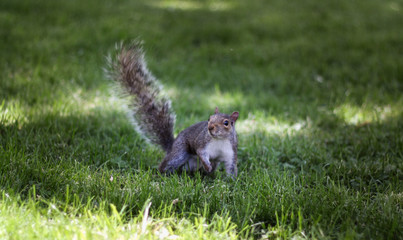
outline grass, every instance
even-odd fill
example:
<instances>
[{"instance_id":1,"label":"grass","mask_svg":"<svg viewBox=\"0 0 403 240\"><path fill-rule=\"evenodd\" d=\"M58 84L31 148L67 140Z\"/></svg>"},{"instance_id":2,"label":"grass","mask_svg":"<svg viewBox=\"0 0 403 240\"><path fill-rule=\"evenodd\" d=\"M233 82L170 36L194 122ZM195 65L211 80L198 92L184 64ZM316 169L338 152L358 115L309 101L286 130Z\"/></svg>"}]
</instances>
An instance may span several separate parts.
<instances>
[{"instance_id":1,"label":"grass","mask_svg":"<svg viewBox=\"0 0 403 240\"><path fill-rule=\"evenodd\" d=\"M289 239L401 239L403 235L403 89L402 54L403 28L403 1L322 1L306 0L294 2L276 0L266 1L115 1L17 1L5 0L0 5L0 239L101 239L178 238L219 239L250 238ZM110 90L110 82L104 77L105 56L114 49L115 42L144 39L149 68L161 80L177 114L176 133L193 123L206 119L217 105L224 112L239 111L241 115L237 127L239 138L239 177L234 181L218 173L214 178L197 175L160 176L155 168L163 157L162 151L146 144L132 128L126 117L122 103Z\"/></svg>"}]
</instances>

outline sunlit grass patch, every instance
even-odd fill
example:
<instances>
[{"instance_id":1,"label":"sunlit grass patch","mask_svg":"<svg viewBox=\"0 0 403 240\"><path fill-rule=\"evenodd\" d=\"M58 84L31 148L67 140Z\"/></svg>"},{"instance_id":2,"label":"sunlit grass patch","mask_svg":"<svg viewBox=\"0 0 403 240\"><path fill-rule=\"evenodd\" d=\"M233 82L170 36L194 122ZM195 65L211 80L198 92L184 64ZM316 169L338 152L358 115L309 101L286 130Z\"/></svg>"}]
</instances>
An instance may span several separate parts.
<instances>
[{"instance_id":1,"label":"sunlit grass patch","mask_svg":"<svg viewBox=\"0 0 403 240\"><path fill-rule=\"evenodd\" d=\"M21 122L23 122L27 121L26 115L24 114L24 110L21 106L17 101L10 102L6 102L9 104L5 105L6 101L4 99L3 101L0 105L0 124L6 126L16 122L17 120Z\"/></svg>"},{"instance_id":2,"label":"sunlit grass patch","mask_svg":"<svg viewBox=\"0 0 403 240\"><path fill-rule=\"evenodd\" d=\"M372 105L374 104L368 105L359 106L351 104L348 103L340 105L333 110L334 114L344 120L347 124L358 125L362 124L381 123L391 118L399 116L403 111L402 105L398 103L394 103L387 105L382 106Z\"/></svg>"},{"instance_id":3,"label":"sunlit grass patch","mask_svg":"<svg viewBox=\"0 0 403 240\"><path fill-rule=\"evenodd\" d=\"M224 11L232 8L235 3L230 1L218 1L212 0L206 1L184 0L186 1L168 0L159 0L155 1L150 1L150 5L160 8L167 9L191 11L196 10L206 10L204 9L211 11Z\"/></svg>"},{"instance_id":4,"label":"sunlit grass patch","mask_svg":"<svg viewBox=\"0 0 403 240\"><path fill-rule=\"evenodd\" d=\"M296 123L291 123L279 120L275 118L258 118L254 119L251 115L248 119L244 120L240 120L237 124L237 129L239 134L252 135L258 133L256 132L270 134L282 136L292 136L295 134L301 133L303 131L309 130L310 126L310 121L300 121Z\"/></svg>"},{"instance_id":5,"label":"sunlit grass patch","mask_svg":"<svg viewBox=\"0 0 403 240\"><path fill-rule=\"evenodd\" d=\"M118 212L114 205L107 205L103 202L99 203L94 208L94 203L90 200L84 205L78 205L71 209L74 212L66 212L65 204L55 201L35 200L31 199L27 201L17 201L2 190L3 197L0 201L0 238L5 239L33 239L37 238L46 239L155 239L188 239L192 238L205 239L237 239L238 234L236 230L236 226L228 216L221 216L215 215L211 221L207 221L203 216L196 215L188 220L182 219L171 213L163 218L154 218L150 210L151 202L147 202L138 216L129 219L125 215L123 211Z\"/></svg>"},{"instance_id":6,"label":"sunlit grass patch","mask_svg":"<svg viewBox=\"0 0 403 240\"><path fill-rule=\"evenodd\" d=\"M35 101L27 101L17 98L9 98L2 101L0 105L0 117L2 124L6 125L17 121L21 124L31 121L35 121L45 115L53 114L60 117L77 116L88 116L94 114L95 111L101 112L122 111L124 108L125 101L119 98L117 94L111 94L113 91L91 90L85 90L79 87L67 83L63 88L63 90L58 89L53 92L50 90L46 91L43 96L38 96Z\"/></svg>"}]
</instances>

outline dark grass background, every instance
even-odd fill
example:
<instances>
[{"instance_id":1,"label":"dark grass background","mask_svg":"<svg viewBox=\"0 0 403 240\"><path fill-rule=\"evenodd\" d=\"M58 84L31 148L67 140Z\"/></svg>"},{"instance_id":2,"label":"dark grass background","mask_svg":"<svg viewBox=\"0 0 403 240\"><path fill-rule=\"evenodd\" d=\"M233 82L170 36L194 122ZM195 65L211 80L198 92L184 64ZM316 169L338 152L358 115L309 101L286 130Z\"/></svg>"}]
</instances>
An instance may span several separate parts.
<instances>
[{"instance_id":1,"label":"dark grass background","mask_svg":"<svg viewBox=\"0 0 403 240\"><path fill-rule=\"evenodd\" d=\"M175 199L181 200L168 211L190 219L193 214L201 214L212 221L214 213L229 215L239 231L252 233L251 237L288 238L294 236L312 238L402 238L403 174L403 109L402 105L403 79L403 1L395 1L263 1L6 1L0 2L0 186L2 191L27 200L35 185L36 194L43 199L66 201L66 195L75 195L82 201L111 203L124 210L127 222L134 217L150 198L153 203L150 212L156 218L161 217ZM224 112L239 111L239 178L235 182L222 177L182 176L160 177L155 170L164 153L146 144L129 124L120 101L111 94L110 85L104 74L105 56L113 50L117 42L143 39L149 68L163 84L177 114L176 133L195 122L207 119L217 105Z\"/></svg>"}]
</instances>

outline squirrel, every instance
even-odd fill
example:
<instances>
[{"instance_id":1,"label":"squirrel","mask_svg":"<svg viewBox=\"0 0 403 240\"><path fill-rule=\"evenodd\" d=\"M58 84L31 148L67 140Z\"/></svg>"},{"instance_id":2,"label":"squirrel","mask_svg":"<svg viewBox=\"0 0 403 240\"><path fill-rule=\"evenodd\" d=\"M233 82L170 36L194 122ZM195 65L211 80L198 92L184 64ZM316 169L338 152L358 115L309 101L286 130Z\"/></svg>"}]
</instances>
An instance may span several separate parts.
<instances>
[{"instance_id":1,"label":"squirrel","mask_svg":"<svg viewBox=\"0 0 403 240\"><path fill-rule=\"evenodd\" d=\"M217 107L214 114L209 117L208 121L203 121L195 124L181 131L175 139L173 133L175 121L175 115L172 109L170 100L162 96L161 91L162 88L158 81L148 70L144 58L144 53L141 42L134 42L126 46L122 44L117 49L117 55L113 58L109 57L109 77L120 85L122 91L130 100L129 105L130 113L137 131L146 139L152 143L161 147L167 153L158 168L159 172L168 174L178 170L184 170L190 172L201 170L201 165L208 174L215 171L220 162L224 163L226 173L234 177L237 177L237 134L235 130L235 123L239 116L239 112L233 112L231 115L220 113Z\"/></svg>"}]
</instances>

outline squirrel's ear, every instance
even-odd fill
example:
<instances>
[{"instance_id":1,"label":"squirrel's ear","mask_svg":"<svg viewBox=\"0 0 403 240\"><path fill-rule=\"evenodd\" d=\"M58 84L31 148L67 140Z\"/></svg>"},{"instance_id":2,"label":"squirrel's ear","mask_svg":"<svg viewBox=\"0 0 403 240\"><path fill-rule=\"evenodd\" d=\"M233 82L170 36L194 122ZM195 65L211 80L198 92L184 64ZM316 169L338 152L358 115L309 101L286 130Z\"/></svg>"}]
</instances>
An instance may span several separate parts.
<instances>
[{"instance_id":1,"label":"squirrel's ear","mask_svg":"<svg viewBox=\"0 0 403 240\"><path fill-rule=\"evenodd\" d=\"M230 117L232 118L230 119L234 121L234 122L238 119L239 115L239 112L233 112Z\"/></svg>"},{"instance_id":2,"label":"squirrel's ear","mask_svg":"<svg viewBox=\"0 0 403 240\"><path fill-rule=\"evenodd\" d=\"M219 112L219 110L217 106L215 109L215 114L218 114Z\"/></svg>"}]
</instances>

